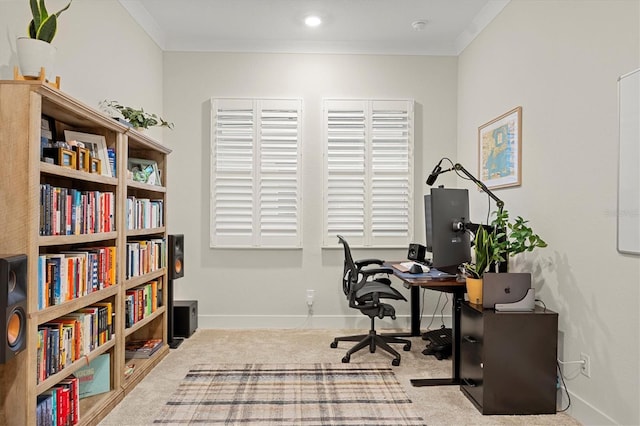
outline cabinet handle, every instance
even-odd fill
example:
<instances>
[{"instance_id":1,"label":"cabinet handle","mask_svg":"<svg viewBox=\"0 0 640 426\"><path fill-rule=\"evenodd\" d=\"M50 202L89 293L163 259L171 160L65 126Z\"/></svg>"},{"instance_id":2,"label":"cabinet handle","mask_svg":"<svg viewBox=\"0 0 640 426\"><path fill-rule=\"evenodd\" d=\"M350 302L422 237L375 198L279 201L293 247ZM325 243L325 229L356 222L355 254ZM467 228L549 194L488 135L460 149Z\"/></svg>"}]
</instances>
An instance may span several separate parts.
<instances>
[{"instance_id":1,"label":"cabinet handle","mask_svg":"<svg viewBox=\"0 0 640 426\"><path fill-rule=\"evenodd\" d=\"M477 341L474 337L470 336L463 336L463 340L469 343L477 343Z\"/></svg>"}]
</instances>

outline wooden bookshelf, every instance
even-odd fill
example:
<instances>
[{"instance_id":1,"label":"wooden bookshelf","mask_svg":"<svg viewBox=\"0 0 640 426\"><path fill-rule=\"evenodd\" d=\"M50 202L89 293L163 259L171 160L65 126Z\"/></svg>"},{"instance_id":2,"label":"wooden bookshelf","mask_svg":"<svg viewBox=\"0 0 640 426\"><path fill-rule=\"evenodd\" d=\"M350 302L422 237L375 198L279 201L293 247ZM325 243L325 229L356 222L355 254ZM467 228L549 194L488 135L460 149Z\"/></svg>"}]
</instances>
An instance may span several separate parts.
<instances>
[{"instance_id":1,"label":"wooden bookshelf","mask_svg":"<svg viewBox=\"0 0 640 426\"><path fill-rule=\"evenodd\" d=\"M169 351L167 340L167 261L166 246L155 255L156 271L127 278L125 265L129 262L126 245L130 241L166 239L166 203L167 157L171 151L153 139L124 125L41 81L18 81L0 81L0 147L3 161L0 174L0 254L27 254L27 299L26 348L0 367L0 425L36 425L36 397L55 386L101 354L110 354L110 391L80 400L80 425L96 425ZM39 327L75 312L105 302L111 303L113 328L110 338L44 379L38 375L38 353ZM73 297L49 306L42 306L45 296L39 295L39 286L43 286L39 270L39 257L69 251L89 251L98 247L115 247L114 260L108 262L115 270L115 282L85 294L76 289ZM113 218L113 229L101 232L67 235L41 235L41 186L45 184L76 191L91 191L111 194L113 209L106 215ZM41 120L44 115L55 125L56 141L64 140L64 130L70 130L103 136L108 148L114 151L116 156L114 177L64 167L41 161ZM159 295L156 307L132 326L126 328L126 291L146 285L155 280L163 290ZM161 225L147 228L128 229L126 209L127 197L147 198L161 203ZM131 180L127 175L128 157L156 161L163 186L149 185ZM130 339L145 339L162 338L165 345L149 359L125 360L125 343ZM133 373L125 378L126 363L137 365Z\"/></svg>"}]
</instances>

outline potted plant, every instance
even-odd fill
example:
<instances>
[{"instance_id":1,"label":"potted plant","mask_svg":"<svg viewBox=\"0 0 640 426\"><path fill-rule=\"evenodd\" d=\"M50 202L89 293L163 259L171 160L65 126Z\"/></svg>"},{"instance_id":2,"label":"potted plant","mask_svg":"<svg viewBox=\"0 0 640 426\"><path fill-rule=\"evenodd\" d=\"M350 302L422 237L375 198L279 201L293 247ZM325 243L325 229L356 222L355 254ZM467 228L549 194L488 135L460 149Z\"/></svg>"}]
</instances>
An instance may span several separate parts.
<instances>
[{"instance_id":1,"label":"potted plant","mask_svg":"<svg viewBox=\"0 0 640 426\"><path fill-rule=\"evenodd\" d=\"M57 32L57 27L58 17L70 7L72 0L63 8L55 13L49 14L45 5L45 0L29 0L30 7L32 14L32 19L28 26L28 37L21 37L17 39L16 46L19 62L21 72L23 76L38 77L43 67L49 73L54 62L56 48L51 43Z\"/></svg>"},{"instance_id":2,"label":"potted plant","mask_svg":"<svg viewBox=\"0 0 640 426\"><path fill-rule=\"evenodd\" d=\"M154 126L166 127L170 129L173 129L174 124L165 120L156 114L144 112L143 108L138 109L122 105L115 101L108 101L104 100L100 104L103 109L114 118L119 119L116 115L121 115L124 120L126 120L126 123L137 129L145 129Z\"/></svg>"},{"instance_id":3,"label":"potted plant","mask_svg":"<svg viewBox=\"0 0 640 426\"><path fill-rule=\"evenodd\" d=\"M467 288L470 302L482 304L482 275L493 267L497 271L502 263L507 262L509 258L525 251L530 252L537 248L547 247L547 243L528 226L528 221L519 216L513 221L509 221L509 213L506 209L497 212L489 230L484 227L479 227L474 240L474 261L464 265L464 271L467 276Z\"/></svg>"}]
</instances>

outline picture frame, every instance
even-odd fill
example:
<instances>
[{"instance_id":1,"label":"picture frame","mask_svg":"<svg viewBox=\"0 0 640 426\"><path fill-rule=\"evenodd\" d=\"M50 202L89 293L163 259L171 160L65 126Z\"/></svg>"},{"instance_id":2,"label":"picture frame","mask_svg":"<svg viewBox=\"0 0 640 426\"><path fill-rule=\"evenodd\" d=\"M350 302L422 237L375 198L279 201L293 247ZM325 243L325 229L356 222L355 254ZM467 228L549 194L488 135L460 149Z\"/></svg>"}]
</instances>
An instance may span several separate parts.
<instances>
[{"instance_id":1,"label":"picture frame","mask_svg":"<svg viewBox=\"0 0 640 426\"><path fill-rule=\"evenodd\" d=\"M72 150L64 148L58 148L58 164L63 167L69 168L76 169L77 165L76 164L76 152Z\"/></svg>"},{"instance_id":2,"label":"picture frame","mask_svg":"<svg viewBox=\"0 0 640 426\"><path fill-rule=\"evenodd\" d=\"M484 124L478 128L478 179L491 189L509 187L521 185L521 170L522 158L521 154L522 132L522 107L519 106Z\"/></svg>"},{"instance_id":3,"label":"picture frame","mask_svg":"<svg viewBox=\"0 0 640 426\"><path fill-rule=\"evenodd\" d=\"M88 170L92 173L96 173L101 174L101 160L97 158L93 157L90 157L90 170Z\"/></svg>"},{"instance_id":4,"label":"picture frame","mask_svg":"<svg viewBox=\"0 0 640 426\"><path fill-rule=\"evenodd\" d=\"M100 160L101 165L104 164L109 164L107 146L105 137L102 135L91 134L69 130L65 130L65 139L69 142L74 140L82 143L85 148L89 150L91 157ZM111 171L110 167L100 167L100 173L102 176L113 177ZM94 168L92 164L90 168Z\"/></svg>"},{"instance_id":5,"label":"picture frame","mask_svg":"<svg viewBox=\"0 0 640 426\"><path fill-rule=\"evenodd\" d=\"M43 159L51 159L47 161L59 166L76 169L77 165L77 161L76 152L72 149L61 147L56 147L52 148L43 148Z\"/></svg>"},{"instance_id":6,"label":"picture frame","mask_svg":"<svg viewBox=\"0 0 640 426\"><path fill-rule=\"evenodd\" d=\"M161 176L156 161L136 158L129 158L127 168L130 173L130 179L134 181L151 185L161 186Z\"/></svg>"},{"instance_id":7,"label":"picture frame","mask_svg":"<svg viewBox=\"0 0 640 426\"><path fill-rule=\"evenodd\" d=\"M73 149L76 153L77 159L77 170L88 172L90 172L91 166L91 155L89 149L83 148L78 146L74 146Z\"/></svg>"}]
</instances>

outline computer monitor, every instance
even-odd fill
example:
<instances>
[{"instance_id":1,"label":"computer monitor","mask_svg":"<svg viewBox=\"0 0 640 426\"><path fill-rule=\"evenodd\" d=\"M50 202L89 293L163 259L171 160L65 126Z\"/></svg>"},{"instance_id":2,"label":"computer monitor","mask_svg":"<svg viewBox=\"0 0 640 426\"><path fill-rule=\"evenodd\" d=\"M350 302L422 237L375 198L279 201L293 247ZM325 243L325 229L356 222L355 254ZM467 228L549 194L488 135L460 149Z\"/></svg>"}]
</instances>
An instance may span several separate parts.
<instances>
[{"instance_id":1,"label":"computer monitor","mask_svg":"<svg viewBox=\"0 0 640 426\"><path fill-rule=\"evenodd\" d=\"M432 266L442 271L454 274L458 272L458 266L471 260L471 249L470 234L464 229L469 220L469 198L467 189L439 188L431 188L431 193L424 196L426 240L426 250L432 253Z\"/></svg>"}]
</instances>

